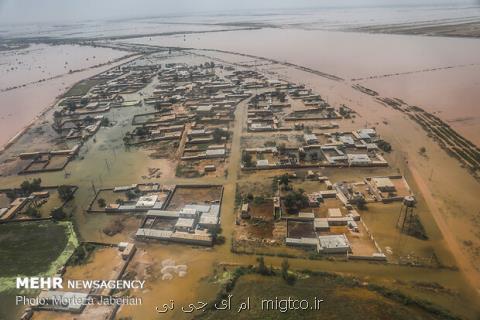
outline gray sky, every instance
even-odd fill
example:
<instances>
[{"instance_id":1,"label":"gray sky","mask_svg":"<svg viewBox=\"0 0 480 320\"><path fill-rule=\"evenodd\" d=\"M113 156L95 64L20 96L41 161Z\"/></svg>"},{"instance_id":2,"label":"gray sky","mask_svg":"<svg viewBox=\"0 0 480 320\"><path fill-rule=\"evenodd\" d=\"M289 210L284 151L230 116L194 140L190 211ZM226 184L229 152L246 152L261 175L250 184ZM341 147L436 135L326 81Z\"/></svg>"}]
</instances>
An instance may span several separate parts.
<instances>
[{"instance_id":1,"label":"gray sky","mask_svg":"<svg viewBox=\"0 0 480 320\"><path fill-rule=\"evenodd\" d=\"M424 4L463 3L480 4L480 0L0 0L0 24L11 23L50 22L72 22L76 21L149 16L156 16L178 14L187 14L217 11L224 11L269 9L276 8L281 9L323 6L382 5L414 4L419 5Z\"/></svg>"}]
</instances>

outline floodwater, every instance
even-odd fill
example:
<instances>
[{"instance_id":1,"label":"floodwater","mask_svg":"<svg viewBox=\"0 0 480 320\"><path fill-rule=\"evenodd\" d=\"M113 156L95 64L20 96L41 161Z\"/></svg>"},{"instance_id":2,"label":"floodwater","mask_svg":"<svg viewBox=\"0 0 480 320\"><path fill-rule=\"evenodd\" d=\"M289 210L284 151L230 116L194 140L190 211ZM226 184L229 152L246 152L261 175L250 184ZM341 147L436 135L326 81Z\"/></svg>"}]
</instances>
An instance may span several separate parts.
<instances>
[{"instance_id":1,"label":"floodwater","mask_svg":"<svg viewBox=\"0 0 480 320\"><path fill-rule=\"evenodd\" d=\"M362 81L362 85L379 92L384 96L400 98L412 105L420 106L426 110L437 115L441 118L459 133L480 147L480 64L472 66L466 66L448 69L387 77L374 79L370 79Z\"/></svg>"},{"instance_id":2,"label":"floodwater","mask_svg":"<svg viewBox=\"0 0 480 320\"><path fill-rule=\"evenodd\" d=\"M183 36L163 36L128 40L129 43L225 50L275 59L281 62L290 62L341 77L353 84L359 82L378 90L381 95L402 98L409 104L415 104L431 112L439 112L438 116L447 122L473 142L480 144L480 110L478 106L480 74L480 39L469 39L438 37L374 34L312 30L266 28L261 30L235 31L225 33L199 34ZM249 61L253 64L252 59L244 57L242 62Z\"/></svg>"},{"instance_id":3,"label":"floodwater","mask_svg":"<svg viewBox=\"0 0 480 320\"><path fill-rule=\"evenodd\" d=\"M415 125L397 112L376 104L372 98L350 89L350 79L444 67L479 63L480 42L476 40L376 35L340 32L264 29L260 30L217 33L145 38L127 41L152 44L228 50L258 55L299 64L346 78L346 82L338 83L296 70L276 66L274 71L296 82L305 82L334 105L345 102L359 113L358 125L375 123L382 136L392 143L394 150L409 152L409 165L416 165L417 179L428 185L440 209L435 213L445 215L454 235L461 235L460 241L474 237L471 216L478 208L478 184ZM215 285L206 281L216 263L255 264L255 256L231 254L230 244L235 218L233 208L240 156L240 135L246 122L246 106L241 104L237 110L229 168L227 178L208 179L208 183L223 183L225 188L222 211L222 229L228 241L225 245L206 250L177 245L140 244L141 253L151 256L155 265L165 258L173 258L179 263L187 263L191 271L186 278L167 282L154 277L149 282L149 291L141 293L145 299L142 308L123 308L119 315L137 318L155 317L154 308L173 296L180 303L188 304L199 298L210 300L214 294ZM109 186L139 182L147 167L159 164L140 149L125 150L121 139L125 130L129 130L129 120L133 112L140 113L146 110L140 109L113 110L108 116L119 125L111 128L102 128L96 135L97 142L87 141L79 158L68 165L69 179L64 179L64 172L41 174L42 179L46 184L69 183L80 186L74 201L74 219L84 240L113 241L102 234L102 227L111 220L110 216L86 214L84 210L93 196L92 185ZM292 268L322 270L358 276L365 280L398 288L415 296L433 301L468 318L473 318L474 296L463 273L456 270L419 268L358 262L350 263L291 259ZM451 86L437 87L454 72L463 68L475 79L475 65L428 72L430 81L424 80L424 100L418 101L419 106L428 108L427 101L432 109L442 97L429 98L429 90L448 94ZM386 95L399 97L410 89L396 88L401 76L384 78L387 88L381 88L382 80L366 81ZM418 291L411 284L415 281L437 282L459 294L449 295ZM166 177L154 180L160 183L205 183L202 179L191 180ZM423 246L434 246L436 251L446 251L447 242L435 233L435 242ZM8 186L18 185L25 177L9 177L1 180ZM460 85L466 94L473 94L475 86L469 81ZM430 158L420 157L416 152L420 146L426 146ZM463 117L472 110L460 106L455 117ZM371 211L371 224L380 228L383 220L376 220ZM280 265L281 258L266 258L268 264ZM410 241L405 249L418 248L416 241ZM398 87L416 84L406 80ZM406 164L393 162L394 167L402 167ZM129 240L132 235L128 234L121 240ZM439 168L434 175L431 168ZM411 173L407 178L413 184ZM239 57L243 61L252 59ZM423 95L412 94L412 98ZM270 66L263 66L266 72ZM388 120L388 125L381 123Z\"/></svg>"},{"instance_id":4,"label":"floodwater","mask_svg":"<svg viewBox=\"0 0 480 320\"><path fill-rule=\"evenodd\" d=\"M96 66L116 59L128 54L121 51L103 48L96 48L70 45L56 46L35 45L26 49L0 52L0 126L2 130L0 137L0 146L2 146L12 138L15 134L28 125L44 110L55 103L57 98L75 83L112 67L112 65ZM83 70L78 72L69 73L69 70ZM4 91L5 89L17 86L18 88ZM46 81L39 81L43 79L50 79Z\"/></svg>"},{"instance_id":5,"label":"floodwater","mask_svg":"<svg viewBox=\"0 0 480 320\"><path fill-rule=\"evenodd\" d=\"M110 61L125 55L123 52L107 48L96 48L87 46L71 45L61 45L53 46L42 44L34 44L25 49L4 51L0 53L0 72L1 76L0 89L2 91L10 87L19 86L66 74L70 71L88 68L100 64Z\"/></svg>"}]
</instances>

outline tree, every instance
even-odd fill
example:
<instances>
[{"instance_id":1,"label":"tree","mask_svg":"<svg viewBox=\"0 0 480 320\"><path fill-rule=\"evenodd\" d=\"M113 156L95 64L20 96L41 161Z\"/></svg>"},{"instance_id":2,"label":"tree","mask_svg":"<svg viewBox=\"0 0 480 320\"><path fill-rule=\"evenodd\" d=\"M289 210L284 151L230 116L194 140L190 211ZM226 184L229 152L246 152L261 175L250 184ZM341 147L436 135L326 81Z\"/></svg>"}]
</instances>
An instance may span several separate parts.
<instances>
[{"instance_id":1,"label":"tree","mask_svg":"<svg viewBox=\"0 0 480 320\"><path fill-rule=\"evenodd\" d=\"M383 140L381 140L377 142L378 147L382 150L386 152L391 152L392 149L391 144Z\"/></svg>"},{"instance_id":2,"label":"tree","mask_svg":"<svg viewBox=\"0 0 480 320\"><path fill-rule=\"evenodd\" d=\"M283 279L286 280L288 276L289 267L289 263L287 258L283 259L281 266L281 274Z\"/></svg>"},{"instance_id":3,"label":"tree","mask_svg":"<svg viewBox=\"0 0 480 320\"><path fill-rule=\"evenodd\" d=\"M133 190L129 190L126 194L126 195L128 199L128 200L132 200L138 197L136 192Z\"/></svg>"},{"instance_id":4,"label":"tree","mask_svg":"<svg viewBox=\"0 0 480 320\"><path fill-rule=\"evenodd\" d=\"M54 220L62 220L66 218L66 214L60 206L59 208L55 208L51 211L51 215Z\"/></svg>"},{"instance_id":5,"label":"tree","mask_svg":"<svg viewBox=\"0 0 480 320\"><path fill-rule=\"evenodd\" d=\"M359 197L356 202L357 206L360 210L365 210L366 208L366 201L364 197Z\"/></svg>"},{"instance_id":6,"label":"tree","mask_svg":"<svg viewBox=\"0 0 480 320\"><path fill-rule=\"evenodd\" d=\"M74 192L72 186L62 185L58 187L58 193L61 199L66 202L67 201L71 200L74 196Z\"/></svg>"},{"instance_id":7,"label":"tree","mask_svg":"<svg viewBox=\"0 0 480 320\"><path fill-rule=\"evenodd\" d=\"M94 118L92 116L88 115L83 119L84 122L88 124L92 124L94 122Z\"/></svg>"},{"instance_id":8,"label":"tree","mask_svg":"<svg viewBox=\"0 0 480 320\"><path fill-rule=\"evenodd\" d=\"M227 136L227 132L219 128L215 128L212 133L213 139L215 143L220 143L222 140L222 138Z\"/></svg>"},{"instance_id":9,"label":"tree","mask_svg":"<svg viewBox=\"0 0 480 320\"><path fill-rule=\"evenodd\" d=\"M136 128L135 133L137 135L141 137L143 137L147 135L149 135L149 133L150 133L148 128L144 126Z\"/></svg>"},{"instance_id":10,"label":"tree","mask_svg":"<svg viewBox=\"0 0 480 320\"><path fill-rule=\"evenodd\" d=\"M40 191L41 189L41 178L34 178L31 183L29 180L27 180L23 181L20 187L25 195L29 195L33 192Z\"/></svg>"},{"instance_id":11,"label":"tree","mask_svg":"<svg viewBox=\"0 0 480 320\"><path fill-rule=\"evenodd\" d=\"M80 105L85 106L88 104L89 100L88 98L84 97L83 96L80 100Z\"/></svg>"},{"instance_id":12,"label":"tree","mask_svg":"<svg viewBox=\"0 0 480 320\"><path fill-rule=\"evenodd\" d=\"M244 152L242 158L242 160L246 167L251 167L253 165L252 162L252 157L250 153L246 152Z\"/></svg>"},{"instance_id":13,"label":"tree","mask_svg":"<svg viewBox=\"0 0 480 320\"><path fill-rule=\"evenodd\" d=\"M75 102L71 101L68 101L66 105L67 109L71 112L74 112L76 110L76 106Z\"/></svg>"},{"instance_id":14,"label":"tree","mask_svg":"<svg viewBox=\"0 0 480 320\"><path fill-rule=\"evenodd\" d=\"M289 183L289 177L288 173L286 173L281 176L280 175L279 184L281 185L285 185L286 187Z\"/></svg>"},{"instance_id":15,"label":"tree","mask_svg":"<svg viewBox=\"0 0 480 320\"><path fill-rule=\"evenodd\" d=\"M426 153L426 148L422 146L419 150L419 153L423 155Z\"/></svg>"},{"instance_id":16,"label":"tree","mask_svg":"<svg viewBox=\"0 0 480 320\"><path fill-rule=\"evenodd\" d=\"M269 273L269 272L265 264L264 258L265 257L261 256L257 258L258 265L257 268L257 272L262 275L268 275Z\"/></svg>"},{"instance_id":17,"label":"tree","mask_svg":"<svg viewBox=\"0 0 480 320\"><path fill-rule=\"evenodd\" d=\"M105 199L101 198L100 197L97 201L98 206L102 208L105 208L106 207L106 203Z\"/></svg>"},{"instance_id":18,"label":"tree","mask_svg":"<svg viewBox=\"0 0 480 320\"><path fill-rule=\"evenodd\" d=\"M33 207L29 207L25 212L25 214L31 217L35 218L39 218L41 216L39 211L38 209Z\"/></svg>"},{"instance_id":19,"label":"tree","mask_svg":"<svg viewBox=\"0 0 480 320\"><path fill-rule=\"evenodd\" d=\"M296 279L294 275L290 273L289 272L289 263L287 259L286 258L282 261L281 268L281 274L283 279L290 285L294 284L294 283Z\"/></svg>"},{"instance_id":20,"label":"tree","mask_svg":"<svg viewBox=\"0 0 480 320\"><path fill-rule=\"evenodd\" d=\"M304 193L305 192L301 189L297 190L299 191L293 191L288 194L284 199L284 203L286 207L288 213L293 214L297 213L300 209L307 207L308 207L309 203L308 198Z\"/></svg>"},{"instance_id":21,"label":"tree","mask_svg":"<svg viewBox=\"0 0 480 320\"><path fill-rule=\"evenodd\" d=\"M108 126L110 125L110 121L109 118L105 117L103 119L102 117L101 124L103 126Z\"/></svg>"}]
</instances>

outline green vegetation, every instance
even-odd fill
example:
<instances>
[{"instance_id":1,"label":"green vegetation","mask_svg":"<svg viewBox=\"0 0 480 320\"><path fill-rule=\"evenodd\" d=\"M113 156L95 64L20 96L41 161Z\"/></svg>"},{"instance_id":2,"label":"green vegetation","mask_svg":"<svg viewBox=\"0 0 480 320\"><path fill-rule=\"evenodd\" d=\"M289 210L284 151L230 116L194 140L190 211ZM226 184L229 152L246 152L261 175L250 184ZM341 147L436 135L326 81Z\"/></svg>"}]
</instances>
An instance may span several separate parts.
<instances>
[{"instance_id":1,"label":"green vegetation","mask_svg":"<svg viewBox=\"0 0 480 320\"><path fill-rule=\"evenodd\" d=\"M96 245L89 243L82 243L81 245L77 247L70 258L67 263L68 266L80 265L86 263L91 255L97 247Z\"/></svg>"},{"instance_id":2,"label":"green vegetation","mask_svg":"<svg viewBox=\"0 0 480 320\"><path fill-rule=\"evenodd\" d=\"M127 191L126 195L129 201L131 201L139 197L139 193L138 195L137 190L130 190L128 191Z\"/></svg>"},{"instance_id":3,"label":"green vegetation","mask_svg":"<svg viewBox=\"0 0 480 320\"><path fill-rule=\"evenodd\" d=\"M49 221L38 221L34 222L0 224L0 277L7 277L21 275L38 275L48 271L52 262L59 257L66 247L68 240L66 225Z\"/></svg>"},{"instance_id":4,"label":"green vegetation","mask_svg":"<svg viewBox=\"0 0 480 320\"><path fill-rule=\"evenodd\" d=\"M62 208L60 206L59 208L55 208L51 211L51 215L53 219L59 221L57 220L62 220L66 218L66 214Z\"/></svg>"},{"instance_id":5,"label":"green vegetation","mask_svg":"<svg viewBox=\"0 0 480 320\"><path fill-rule=\"evenodd\" d=\"M303 189L299 189L289 192L284 198L284 204L289 214L294 214L298 213L301 209L308 207L309 204L308 199Z\"/></svg>"},{"instance_id":6,"label":"green vegetation","mask_svg":"<svg viewBox=\"0 0 480 320\"><path fill-rule=\"evenodd\" d=\"M64 97L78 96L82 96L88 93L89 90L95 85L103 83L106 80L96 79L87 79L78 83L68 90L64 95Z\"/></svg>"},{"instance_id":7,"label":"green vegetation","mask_svg":"<svg viewBox=\"0 0 480 320\"><path fill-rule=\"evenodd\" d=\"M377 143L378 147L385 152L391 152L392 150L391 144L383 140L379 140Z\"/></svg>"},{"instance_id":8,"label":"green vegetation","mask_svg":"<svg viewBox=\"0 0 480 320\"><path fill-rule=\"evenodd\" d=\"M242 156L242 162L244 163L245 167L251 167L253 166L252 157L250 153L244 152Z\"/></svg>"},{"instance_id":9,"label":"green vegetation","mask_svg":"<svg viewBox=\"0 0 480 320\"><path fill-rule=\"evenodd\" d=\"M268 269L265 263L264 258L265 257L261 256L257 258L257 262L258 264L256 270L259 274L267 276L272 275L276 274L275 273L272 266L271 265Z\"/></svg>"},{"instance_id":10,"label":"green vegetation","mask_svg":"<svg viewBox=\"0 0 480 320\"><path fill-rule=\"evenodd\" d=\"M70 186L64 185L62 185L58 187L58 193L60 198L65 202L73 199L74 195L74 189Z\"/></svg>"},{"instance_id":11,"label":"green vegetation","mask_svg":"<svg viewBox=\"0 0 480 320\"><path fill-rule=\"evenodd\" d=\"M288 173L286 173L281 176L280 176L279 180L279 184L281 185L288 186L289 182L289 177Z\"/></svg>"},{"instance_id":12,"label":"green vegetation","mask_svg":"<svg viewBox=\"0 0 480 320\"><path fill-rule=\"evenodd\" d=\"M366 210L367 209L366 204L367 203L364 197L363 196L361 197L356 200L356 204L358 208L358 209L362 210Z\"/></svg>"},{"instance_id":13,"label":"green vegetation","mask_svg":"<svg viewBox=\"0 0 480 320\"><path fill-rule=\"evenodd\" d=\"M36 192L41 190L41 184L42 180L40 178L36 178L31 181L27 180L26 180L22 182L20 187L22 191L25 195L30 195L32 192Z\"/></svg>"},{"instance_id":14,"label":"green vegetation","mask_svg":"<svg viewBox=\"0 0 480 320\"><path fill-rule=\"evenodd\" d=\"M41 216L41 215L38 209L34 207L30 207L26 209L25 214L30 217L35 218L40 218Z\"/></svg>"},{"instance_id":15,"label":"green vegetation","mask_svg":"<svg viewBox=\"0 0 480 320\"><path fill-rule=\"evenodd\" d=\"M306 271L299 274L294 284L289 284L282 280L282 276L264 276L253 273L257 269L238 268L231 276L225 287L211 305L227 298L228 294L232 295L231 305L236 307L229 310L217 310L212 307L196 318L203 319L226 319L230 318L241 319L340 319L360 320L367 319L385 319L394 320L417 319L429 320L440 319L449 320L458 319L442 309L427 302L406 296L399 292L371 284L364 286L356 279L320 272L314 273ZM275 299L276 296L280 300L290 298L300 300L306 299L312 307L315 298L318 300L322 299L319 310L309 308L301 311L290 310L286 311L286 304L278 304L282 310L262 310L262 299ZM246 297L250 297L250 311L238 313L238 306L245 301Z\"/></svg>"},{"instance_id":16,"label":"green vegetation","mask_svg":"<svg viewBox=\"0 0 480 320\"><path fill-rule=\"evenodd\" d=\"M227 139L228 139L228 131L225 131L219 128L215 128L212 133L214 143L221 143L224 137Z\"/></svg>"},{"instance_id":17,"label":"green vegetation","mask_svg":"<svg viewBox=\"0 0 480 320\"><path fill-rule=\"evenodd\" d=\"M100 197L97 201L98 206L102 208L105 208L106 207L106 203L105 199L101 198Z\"/></svg>"},{"instance_id":18,"label":"green vegetation","mask_svg":"<svg viewBox=\"0 0 480 320\"><path fill-rule=\"evenodd\" d=\"M288 271L290 266L287 258L282 260L281 269L281 274L282 278L287 284L292 285L294 284L296 280L296 275Z\"/></svg>"}]
</instances>

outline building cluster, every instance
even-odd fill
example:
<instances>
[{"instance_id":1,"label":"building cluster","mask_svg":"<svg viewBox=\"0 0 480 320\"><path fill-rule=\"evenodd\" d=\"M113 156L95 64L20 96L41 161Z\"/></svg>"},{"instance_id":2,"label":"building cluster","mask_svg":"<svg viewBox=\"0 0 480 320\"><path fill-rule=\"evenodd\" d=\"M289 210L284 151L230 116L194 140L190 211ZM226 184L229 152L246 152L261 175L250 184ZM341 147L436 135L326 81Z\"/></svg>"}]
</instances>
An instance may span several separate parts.
<instances>
[{"instance_id":1,"label":"building cluster","mask_svg":"<svg viewBox=\"0 0 480 320\"><path fill-rule=\"evenodd\" d=\"M150 210L146 213L146 218L136 234L136 239L153 239L210 246L213 245L214 235L218 228L220 221L220 205L216 204L188 204L179 210L158 210L154 209Z\"/></svg>"},{"instance_id":2,"label":"building cluster","mask_svg":"<svg viewBox=\"0 0 480 320\"><path fill-rule=\"evenodd\" d=\"M371 129L361 129L348 132L320 133L322 134L306 133L303 136L303 144L298 147L287 146L283 145L271 147L251 148L244 149L242 169L267 169L286 168L291 167L296 168L318 166L346 167L371 166L371 167L384 166L389 165L383 157L377 143L380 139L375 130Z\"/></svg>"},{"instance_id":3,"label":"building cluster","mask_svg":"<svg viewBox=\"0 0 480 320\"><path fill-rule=\"evenodd\" d=\"M254 96L250 101L248 107L248 131L254 132L303 130L305 121L316 120L330 120L339 119L349 116L351 111L347 108L343 112L331 106L318 95L307 89L302 85L298 85L286 82L267 80L268 86L260 93ZM334 121L321 126L325 129L339 127Z\"/></svg>"},{"instance_id":4,"label":"building cluster","mask_svg":"<svg viewBox=\"0 0 480 320\"><path fill-rule=\"evenodd\" d=\"M48 318L48 312L54 312L63 317L73 317L77 319L91 319L92 317L106 319L114 319L117 312L121 306L122 296L118 293L123 290L114 287L106 286L87 286L76 288L72 288L67 284L71 280L75 281L78 280L84 281L84 279L70 279L68 275L68 267L61 267L54 276L54 278L62 278L63 289L56 288L46 289L42 289L32 305L25 310L21 317L22 320L34 319L37 315L41 317L44 311ZM134 243L126 242L120 242L118 245L101 249L113 252L112 270L115 270L113 276L107 279L103 278L101 274L98 274L98 281L122 282L125 271L136 251L136 247ZM94 270L93 274L101 273L101 270ZM131 300L126 303L135 303L136 300Z\"/></svg>"}]
</instances>

